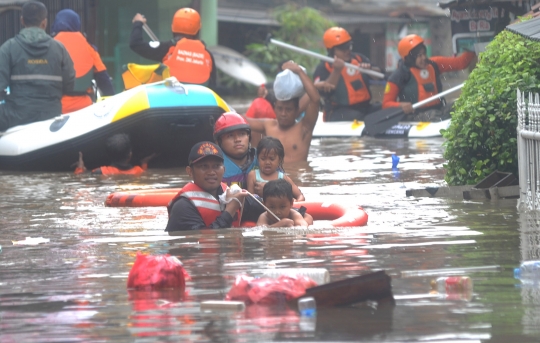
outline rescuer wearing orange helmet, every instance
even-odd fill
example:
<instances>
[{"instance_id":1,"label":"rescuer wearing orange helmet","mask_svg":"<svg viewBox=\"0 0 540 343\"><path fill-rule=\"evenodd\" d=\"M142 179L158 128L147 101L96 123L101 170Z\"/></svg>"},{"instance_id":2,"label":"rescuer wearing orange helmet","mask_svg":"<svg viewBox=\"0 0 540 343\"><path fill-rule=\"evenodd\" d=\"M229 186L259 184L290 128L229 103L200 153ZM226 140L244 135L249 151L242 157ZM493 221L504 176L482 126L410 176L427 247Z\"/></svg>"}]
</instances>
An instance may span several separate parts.
<instances>
[{"instance_id":1,"label":"rescuer wearing orange helmet","mask_svg":"<svg viewBox=\"0 0 540 343\"><path fill-rule=\"evenodd\" d=\"M422 38L414 33L401 39L398 45L398 53L402 57L397 68L388 79L383 100L383 108L396 107L401 107L408 116L406 120L419 121L434 121L446 119L449 115L450 106L444 106L444 101L436 100L414 110L412 104L442 92L442 84L440 78L441 73L465 69L475 57L475 53L467 51L457 57L447 57L439 56L428 58L426 54L426 47Z\"/></svg>"},{"instance_id":2,"label":"rescuer wearing orange helmet","mask_svg":"<svg viewBox=\"0 0 540 343\"><path fill-rule=\"evenodd\" d=\"M142 33L146 18L137 12L132 21L133 25L130 40L130 48L135 52L141 56L148 59L161 62L169 66L171 75L176 77L180 82L187 83L204 85L211 88L215 87L216 77L216 70L214 60L212 55L206 48L203 42L198 39L199 32L201 27L201 21L199 13L193 9L189 8L181 8L174 15L172 23L172 27L173 39L168 41L158 41L144 42Z\"/></svg>"},{"instance_id":3,"label":"rescuer wearing orange helmet","mask_svg":"<svg viewBox=\"0 0 540 343\"><path fill-rule=\"evenodd\" d=\"M334 63L322 62L317 66L314 75L314 80L316 88L322 93L324 100L325 121L351 121L355 119L362 120L365 115L374 111L380 109L380 105L372 105L370 102L372 97L369 87L369 77L354 69L345 67L345 62L353 64L366 69L371 69L372 67L368 58L361 54L352 52L352 39L349 33L344 29L340 27L332 27L325 32L323 36L323 41L329 56L335 58Z\"/></svg>"}]
</instances>

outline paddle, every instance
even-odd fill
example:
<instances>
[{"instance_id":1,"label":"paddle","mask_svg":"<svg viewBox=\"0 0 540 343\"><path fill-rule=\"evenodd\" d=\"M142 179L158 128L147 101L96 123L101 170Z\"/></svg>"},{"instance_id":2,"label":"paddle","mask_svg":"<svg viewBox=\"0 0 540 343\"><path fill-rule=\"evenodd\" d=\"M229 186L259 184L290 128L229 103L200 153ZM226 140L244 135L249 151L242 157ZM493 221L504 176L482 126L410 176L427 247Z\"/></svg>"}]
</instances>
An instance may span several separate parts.
<instances>
[{"instance_id":1,"label":"paddle","mask_svg":"<svg viewBox=\"0 0 540 343\"><path fill-rule=\"evenodd\" d=\"M374 136L382 133L398 123L405 115L405 114L401 107L393 107L371 113L365 116L364 121L366 135ZM436 100L444 96L460 89L464 86L464 83L456 86L412 105L413 109L415 109L434 100Z\"/></svg>"},{"instance_id":2,"label":"paddle","mask_svg":"<svg viewBox=\"0 0 540 343\"><path fill-rule=\"evenodd\" d=\"M217 68L226 74L241 81L249 83L256 86L259 86L266 83L267 81L265 74L258 66L241 54L227 47L217 45L206 48L212 53ZM153 41L159 41L159 39L146 23L143 24L143 29Z\"/></svg>"},{"instance_id":3,"label":"paddle","mask_svg":"<svg viewBox=\"0 0 540 343\"><path fill-rule=\"evenodd\" d=\"M153 41L159 41L159 39L158 38L146 23L143 23L143 29Z\"/></svg>"},{"instance_id":4,"label":"paddle","mask_svg":"<svg viewBox=\"0 0 540 343\"><path fill-rule=\"evenodd\" d=\"M334 62L334 58L327 56L308 50L286 43L271 38L271 34L269 34L266 40L266 44L271 43L278 46L294 51L298 53L317 58L324 61L332 63ZM355 69L359 71L368 75L382 79L384 78L384 74L372 70L361 68L359 66L349 63L345 63L346 67Z\"/></svg>"}]
</instances>

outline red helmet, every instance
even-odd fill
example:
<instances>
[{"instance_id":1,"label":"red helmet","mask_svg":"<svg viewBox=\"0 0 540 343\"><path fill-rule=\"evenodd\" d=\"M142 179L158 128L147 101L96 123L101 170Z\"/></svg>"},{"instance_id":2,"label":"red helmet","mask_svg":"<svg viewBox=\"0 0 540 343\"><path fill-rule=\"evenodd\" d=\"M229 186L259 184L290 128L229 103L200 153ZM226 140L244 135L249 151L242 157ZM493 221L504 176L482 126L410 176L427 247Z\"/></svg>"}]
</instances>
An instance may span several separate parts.
<instances>
[{"instance_id":1,"label":"red helmet","mask_svg":"<svg viewBox=\"0 0 540 343\"><path fill-rule=\"evenodd\" d=\"M416 47L421 44L425 41L419 36L415 34L410 34L401 39L399 43L398 44L398 52L401 57L404 58Z\"/></svg>"},{"instance_id":2,"label":"red helmet","mask_svg":"<svg viewBox=\"0 0 540 343\"><path fill-rule=\"evenodd\" d=\"M201 27L201 21L199 13L193 9L189 8L181 8L174 14L172 24L172 32L175 33L183 34L195 36Z\"/></svg>"},{"instance_id":3,"label":"red helmet","mask_svg":"<svg viewBox=\"0 0 540 343\"><path fill-rule=\"evenodd\" d=\"M331 49L336 46L341 45L352 40L350 34L344 29L340 27L332 27L325 32L323 36L323 43L327 49Z\"/></svg>"},{"instance_id":4,"label":"red helmet","mask_svg":"<svg viewBox=\"0 0 540 343\"><path fill-rule=\"evenodd\" d=\"M251 131L250 127L245 118L238 114L234 112L228 112L221 115L215 123L214 128L213 136L215 141L218 141L218 138L223 134L237 130L246 130L251 137Z\"/></svg>"}]
</instances>

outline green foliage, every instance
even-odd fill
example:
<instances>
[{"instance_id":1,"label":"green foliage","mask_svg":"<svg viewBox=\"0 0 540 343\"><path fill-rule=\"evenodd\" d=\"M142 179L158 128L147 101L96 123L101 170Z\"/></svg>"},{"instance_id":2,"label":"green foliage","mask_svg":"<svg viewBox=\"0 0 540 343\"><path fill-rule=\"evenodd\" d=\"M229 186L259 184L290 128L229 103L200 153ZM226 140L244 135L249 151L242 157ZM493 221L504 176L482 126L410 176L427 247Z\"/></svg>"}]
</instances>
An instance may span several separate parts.
<instances>
[{"instance_id":1,"label":"green foliage","mask_svg":"<svg viewBox=\"0 0 540 343\"><path fill-rule=\"evenodd\" d=\"M309 7L304 7L300 8L296 5L291 3L284 6L279 7L274 10L274 16L281 26L271 34L273 38L299 47L326 55L326 50L322 42L322 36L327 29L336 25L332 22L324 18L319 11ZM253 43L247 46L247 55L253 61L263 65L263 68L269 79L273 79L277 71L278 63L287 60L293 60L297 63L305 67L310 74L319 62L319 60L281 48L271 44L268 47L264 44Z\"/></svg>"},{"instance_id":2,"label":"green foliage","mask_svg":"<svg viewBox=\"0 0 540 343\"><path fill-rule=\"evenodd\" d=\"M516 137L517 115L516 90L537 92L539 90L540 66L538 59L540 55L540 43L525 38L505 30L498 34L481 55L478 63L466 82L460 97L455 103L450 128L441 132L446 140L444 156L447 161L445 180L450 185L476 184L495 170L517 174L517 142Z\"/></svg>"}]
</instances>

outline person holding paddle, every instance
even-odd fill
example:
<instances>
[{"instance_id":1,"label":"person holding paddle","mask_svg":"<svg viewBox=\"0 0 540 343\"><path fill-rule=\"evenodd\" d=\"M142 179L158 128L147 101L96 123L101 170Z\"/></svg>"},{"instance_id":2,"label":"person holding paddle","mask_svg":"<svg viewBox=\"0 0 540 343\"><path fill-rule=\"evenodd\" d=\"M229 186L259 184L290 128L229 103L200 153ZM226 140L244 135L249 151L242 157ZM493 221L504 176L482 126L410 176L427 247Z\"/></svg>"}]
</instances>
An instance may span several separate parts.
<instances>
[{"instance_id":1,"label":"person holding paddle","mask_svg":"<svg viewBox=\"0 0 540 343\"><path fill-rule=\"evenodd\" d=\"M180 82L207 86L211 88L215 87L216 81L216 69L213 56L206 48L203 42L198 39L201 23L200 14L192 8L181 8L174 15L171 28L172 27L173 39L168 41L158 41L144 42L142 33L144 24L146 26L146 18L142 15L137 13L132 20L133 24L130 39L130 48L139 55L145 58L156 61L161 62L169 67L171 75L177 78Z\"/></svg>"},{"instance_id":2,"label":"person holding paddle","mask_svg":"<svg viewBox=\"0 0 540 343\"><path fill-rule=\"evenodd\" d=\"M472 52L465 52L457 57L445 57L439 56L428 58L426 54L426 47L422 38L414 33L403 38L398 44L398 51L401 57L397 70L392 73L387 83L383 100L383 109L395 107L400 107L406 115L405 121L436 121L443 120L449 117L450 106L445 107L444 100L436 99L414 110L412 104L416 103L442 92L442 86L440 74L447 72L465 69L476 55Z\"/></svg>"},{"instance_id":3,"label":"person holding paddle","mask_svg":"<svg viewBox=\"0 0 540 343\"><path fill-rule=\"evenodd\" d=\"M344 29L340 27L332 27L325 32L323 36L323 41L329 56L336 58L332 64L328 62L321 62L317 67L314 73L314 77L315 87L322 93L324 100L324 117L325 121L343 121L362 120L366 114L376 111L380 109L380 104L371 104L372 97L369 87L369 76L363 74L359 71L345 66L345 61L365 69L372 69L370 61L367 57L361 54L352 52L352 39L349 33Z\"/></svg>"}]
</instances>

